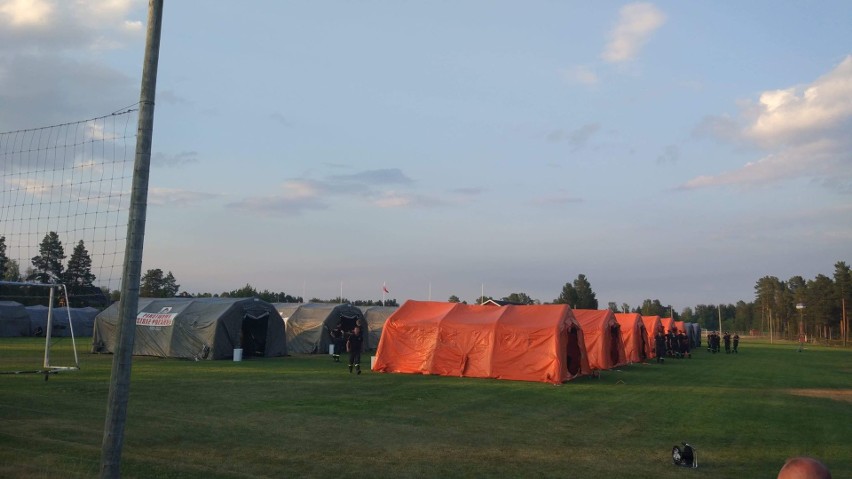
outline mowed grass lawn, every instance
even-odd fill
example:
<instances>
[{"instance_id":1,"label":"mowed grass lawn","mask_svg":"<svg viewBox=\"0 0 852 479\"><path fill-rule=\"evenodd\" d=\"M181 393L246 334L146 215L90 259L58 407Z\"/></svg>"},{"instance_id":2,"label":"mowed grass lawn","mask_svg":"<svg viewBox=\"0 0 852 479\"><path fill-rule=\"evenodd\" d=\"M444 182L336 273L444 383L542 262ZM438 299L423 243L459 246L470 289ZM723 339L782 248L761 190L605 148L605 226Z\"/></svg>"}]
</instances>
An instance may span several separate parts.
<instances>
[{"instance_id":1,"label":"mowed grass lawn","mask_svg":"<svg viewBox=\"0 0 852 479\"><path fill-rule=\"evenodd\" d=\"M358 377L325 355L230 361L191 361L135 357L122 458L123 478L567 477L574 478L774 478L787 456L815 455L829 465L835 478L852 477L852 349L812 347L799 354L793 343L771 344L744 339L738 355L712 354L700 349L689 359L631 365L557 386L540 383L365 372ZM51 375L48 381L38 374L0 375L0 478L92 478L98 476L112 356L82 353L81 370ZM0 338L0 371L20 370L22 359L40 361L44 342L28 338ZM670 449L685 440L698 449L699 468L694 470L672 466Z\"/></svg>"}]
</instances>

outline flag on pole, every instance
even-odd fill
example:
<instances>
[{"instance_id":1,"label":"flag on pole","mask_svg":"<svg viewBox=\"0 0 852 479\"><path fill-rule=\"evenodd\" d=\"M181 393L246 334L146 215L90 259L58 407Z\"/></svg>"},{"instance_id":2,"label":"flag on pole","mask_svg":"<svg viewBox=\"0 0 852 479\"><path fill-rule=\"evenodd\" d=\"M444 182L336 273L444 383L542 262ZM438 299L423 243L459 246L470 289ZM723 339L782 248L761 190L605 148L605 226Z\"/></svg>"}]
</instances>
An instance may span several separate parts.
<instances>
[{"instance_id":1,"label":"flag on pole","mask_svg":"<svg viewBox=\"0 0 852 479\"><path fill-rule=\"evenodd\" d=\"M386 286L387 285L383 283L382 289L384 293L389 293L389 291Z\"/></svg>"}]
</instances>

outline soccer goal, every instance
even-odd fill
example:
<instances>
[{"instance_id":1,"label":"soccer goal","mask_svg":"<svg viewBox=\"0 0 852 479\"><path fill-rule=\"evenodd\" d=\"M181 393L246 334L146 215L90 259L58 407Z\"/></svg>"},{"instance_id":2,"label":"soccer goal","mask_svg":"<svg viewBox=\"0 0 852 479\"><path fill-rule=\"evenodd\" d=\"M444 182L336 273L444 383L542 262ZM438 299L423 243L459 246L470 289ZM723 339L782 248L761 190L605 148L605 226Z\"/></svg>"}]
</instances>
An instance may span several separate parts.
<instances>
[{"instance_id":1,"label":"soccer goal","mask_svg":"<svg viewBox=\"0 0 852 479\"><path fill-rule=\"evenodd\" d=\"M0 281L0 288L3 292L0 298L7 297L10 291L31 296L33 291L45 293L37 296L46 297L47 305L43 315L39 316L26 312L28 318L16 322L13 313L4 322L4 328L21 336L44 337L43 363L41 369L16 368L2 372L6 374L41 373L47 375L62 371L79 370L80 365L75 328L75 318L71 313L68 291L64 284L52 284ZM27 362L27 355L23 354L19 361Z\"/></svg>"}]
</instances>

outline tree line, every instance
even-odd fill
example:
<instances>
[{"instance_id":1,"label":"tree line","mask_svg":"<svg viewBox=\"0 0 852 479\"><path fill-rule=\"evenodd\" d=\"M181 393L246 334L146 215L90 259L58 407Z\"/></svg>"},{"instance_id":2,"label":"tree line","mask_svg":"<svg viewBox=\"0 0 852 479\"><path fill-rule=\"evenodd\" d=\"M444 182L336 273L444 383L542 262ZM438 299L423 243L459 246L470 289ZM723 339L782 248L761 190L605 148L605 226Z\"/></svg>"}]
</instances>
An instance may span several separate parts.
<instances>
[{"instance_id":1,"label":"tree line","mask_svg":"<svg viewBox=\"0 0 852 479\"><path fill-rule=\"evenodd\" d=\"M773 276L765 276L756 281L754 301L715 305L701 304L676 312L670 304L664 304L658 299L646 299L639 305L632 307L626 303L609 302L607 308L615 312L631 312L649 316L673 317L677 320L696 323L708 330L726 330L747 331L751 330L768 331L789 337L802 333L822 338L842 337L846 310L852 302L852 273L845 261L837 261L832 278L822 274L808 280L796 275L785 281ZM0 277L5 282L18 283L65 284L68 289L70 307L92 306L102 308L119 299L120 291L109 292L95 285L96 277L92 272L92 260L83 240L78 241L69 258L57 233L50 231L40 242L37 255L31 258L31 264L22 273L20 264L7 256L6 238L0 234ZM256 297L268 302L304 302L304 298L283 292L259 291L249 284L240 288L215 294L182 292L173 273L157 268L145 271L140 280L140 297ZM565 283L557 297L549 304L567 304L576 309L599 309L598 301L589 279L582 273L574 281ZM45 304L47 292L43 288L6 284L0 286L0 295L4 299L12 299L26 305ZM514 304L547 304L520 291L500 298L481 295L473 302L478 305L490 300ZM399 306L397 299L379 300L352 300L340 297L322 299L314 297L307 302L330 303L345 303L360 306L388 305ZM467 303L454 294L447 301Z\"/></svg>"},{"instance_id":2,"label":"tree line","mask_svg":"<svg viewBox=\"0 0 852 479\"><path fill-rule=\"evenodd\" d=\"M822 274L811 280L796 275L785 282L771 275L760 278L755 285L755 298L753 302L739 301L735 304L706 305L702 304L685 308L679 313L669 304L664 304L658 299L645 299L641 305L632 307L625 303L608 302L607 308L615 312L638 313L644 316L672 317L676 320L697 323L705 330L758 331L766 332L771 331L776 335L788 337L798 336L799 332L818 338L838 338L844 335L846 311L852 304L852 276L849 265L842 261L837 261L832 278ZM598 301L586 275L580 274L573 282L565 283L558 297L549 304L568 304L574 309L599 309ZM548 304L532 298L525 293L513 293L500 299L487 296L476 298L475 305L491 300L517 304ZM465 302L455 295L450 295L449 302Z\"/></svg>"},{"instance_id":3,"label":"tree line","mask_svg":"<svg viewBox=\"0 0 852 479\"><path fill-rule=\"evenodd\" d=\"M94 285L96 277L92 272L92 260L83 240L76 244L66 264L62 261L66 259L65 250L57 233L52 231L47 233L39 245L38 254L31 258L31 264L21 273L21 266L16 260L9 258L6 253L7 248L5 236L0 236L0 277L4 281L14 283L65 284L68 291L69 306L76 307L106 307L110 301L102 289ZM44 304L50 293L43 288L34 288L24 284L12 285L7 284L2 287L2 297L12 299L26 305ZM55 299L59 305L64 304L65 298L60 297Z\"/></svg>"}]
</instances>

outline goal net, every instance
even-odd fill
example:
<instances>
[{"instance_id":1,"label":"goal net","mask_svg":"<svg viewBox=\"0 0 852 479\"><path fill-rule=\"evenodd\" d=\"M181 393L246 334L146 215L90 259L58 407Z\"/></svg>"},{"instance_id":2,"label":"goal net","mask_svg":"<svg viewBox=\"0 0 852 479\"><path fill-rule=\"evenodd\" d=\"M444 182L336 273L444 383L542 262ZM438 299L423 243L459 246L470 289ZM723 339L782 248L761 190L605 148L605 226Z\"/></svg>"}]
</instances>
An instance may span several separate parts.
<instances>
[{"instance_id":1,"label":"goal net","mask_svg":"<svg viewBox=\"0 0 852 479\"><path fill-rule=\"evenodd\" d=\"M3 340L3 344L18 344L17 351L0 352L0 370L8 370L12 364L40 365L50 371L78 368L77 344L92 334L95 314L109 305L120 289L135 151L138 109L130 107L106 116L58 125L0 133L0 337L15 337L19 340ZM25 310L29 323L22 317L21 308ZM28 357L24 350L36 348ZM33 344L44 341L44 349Z\"/></svg>"}]
</instances>

